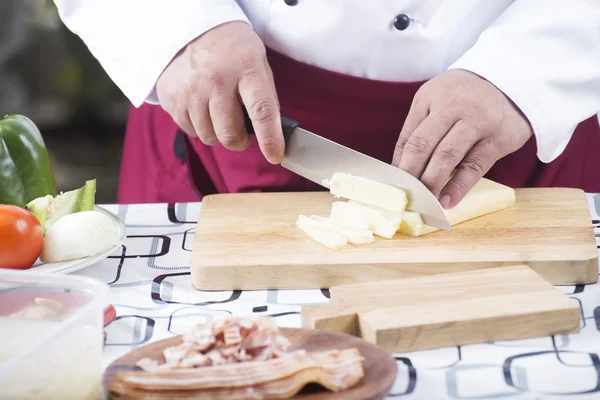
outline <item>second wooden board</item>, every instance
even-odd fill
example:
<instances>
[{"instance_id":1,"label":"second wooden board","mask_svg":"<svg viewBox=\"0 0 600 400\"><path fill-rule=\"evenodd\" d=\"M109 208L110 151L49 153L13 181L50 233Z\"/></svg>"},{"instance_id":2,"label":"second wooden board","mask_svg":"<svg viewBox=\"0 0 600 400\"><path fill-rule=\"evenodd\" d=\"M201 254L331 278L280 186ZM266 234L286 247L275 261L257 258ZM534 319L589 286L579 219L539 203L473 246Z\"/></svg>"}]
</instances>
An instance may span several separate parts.
<instances>
[{"instance_id":1,"label":"second wooden board","mask_svg":"<svg viewBox=\"0 0 600 400\"><path fill-rule=\"evenodd\" d=\"M504 340L522 339L580 332L580 308L577 302L555 288L525 265L385 281L354 284L330 288L331 300L329 304L306 306L302 308L303 327L341 332L356 335L390 352L401 352Z\"/></svg>"},{"instance_id":2,"label":"second wooden board","mask_svg":"<svg viewBox=\"0 0 600 400\"><path fill-rule=\"evenodd\" d=\"M516 189L516 207L475 218L454 226L452 232L438 231L418 238L397 234L391 239L376 238L374 243L332 250L315 242L295 225L298 215L327 215L335 198L328 192L223 194L206 196L203 200L195 235L191 269L193 287L203 290L314 289L346 284L505 266L524 263L551 283L560 285L596 283L598 275L597 249L587 200L583 191L575 189L553 188Z\"/></svg>"}]
</instances>

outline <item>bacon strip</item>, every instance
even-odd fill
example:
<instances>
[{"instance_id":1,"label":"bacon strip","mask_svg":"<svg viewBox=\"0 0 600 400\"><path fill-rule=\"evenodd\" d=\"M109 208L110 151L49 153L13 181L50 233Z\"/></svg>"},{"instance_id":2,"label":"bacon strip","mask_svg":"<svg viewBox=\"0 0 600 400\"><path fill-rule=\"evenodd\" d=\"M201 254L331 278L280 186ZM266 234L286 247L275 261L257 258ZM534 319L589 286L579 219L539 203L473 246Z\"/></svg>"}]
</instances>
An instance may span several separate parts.
<instances>
[{"instance_id":1,"label":"bacon strip","mask_svg":"<svg viewBox=\"0 0 600 400\"><path fill-rule=\"evenodd\" d=\"M161 398L227 400L288 398L298 394L307 383L316 383L333 392L344 390L356 384L364 375L362 363L363 358L357 348L308 353L304 350L288 351L292 343L278 329L269 317L233 317L200 325L183 335L181 343L163 350L164 363L147 357L136 363L143 371L122 371L110 385L110 391L135 398L148 399Z\"/></svg>"},{"instance_id":2,"label":"bacon strip","mask_svg":"<svg viewBox=\"0 0 600 400\"><path fill-rule=\"evenodd\" d=\"M166 398L215 400L228 399L234 400L251 399L278 399L293 397L308 383L317 383L329 390L335 392L341 391L355 385L364 375L362 364L363 359L358 350L354 348L346 350L309 353L303 352L292 353L280 359L265 361L257 361L231 365L189 370L182 370L160 373L136 372L121 372L111 390L136 398L145 399Z\"/></svg>"}]
</instances>

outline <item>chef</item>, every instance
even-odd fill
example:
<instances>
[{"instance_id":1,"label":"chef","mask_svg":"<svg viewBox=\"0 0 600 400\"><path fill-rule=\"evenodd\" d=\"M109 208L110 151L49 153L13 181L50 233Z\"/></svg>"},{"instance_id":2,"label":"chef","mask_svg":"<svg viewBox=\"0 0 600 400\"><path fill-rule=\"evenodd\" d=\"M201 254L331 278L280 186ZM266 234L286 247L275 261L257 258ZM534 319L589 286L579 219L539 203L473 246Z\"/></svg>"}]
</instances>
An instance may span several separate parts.
<instances>
[{"instance_id":1,"label":"chef","mask_svg":"<svg viewBox=\"0 0 600 400\"><path fill-rule=\"evenodd\" d=\"M300 122L303 128L403 169L422 180L447 208L455 206L482 176L515 187L550 186L576 187L591 192L600 192L600 132L597 115L600 111L600 1L594 0L176 0L87 0L55 0L62 21L87 44L91 52L132 103L127 126L119 189L119 203L197 201L209 193L319 190L319 186L280 167L285 147L279 120L280 114ZM257 135L250 137L244 129L242 106L247 108Z\"/></svg>"}]
</instances>

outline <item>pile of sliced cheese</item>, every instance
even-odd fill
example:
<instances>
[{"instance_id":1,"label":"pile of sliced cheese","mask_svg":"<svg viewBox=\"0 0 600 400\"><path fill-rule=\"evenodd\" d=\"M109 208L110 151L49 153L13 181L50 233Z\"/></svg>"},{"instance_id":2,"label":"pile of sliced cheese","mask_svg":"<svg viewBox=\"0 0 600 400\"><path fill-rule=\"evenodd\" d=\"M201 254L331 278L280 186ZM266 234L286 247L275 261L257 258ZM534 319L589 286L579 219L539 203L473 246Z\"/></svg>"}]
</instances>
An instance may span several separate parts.
<instances>
[{"instance_id":1,"label":"pile of sliced cheese","mask_svg":"<svg viewBox=\"0 0 600 400\"><path fill-rule=\"evenodd\" d=\"M375 235L389 240L397 233L413 236L420 236L439 230L424 224L420 214L405 210L408 202L406 193L398 188L364 178L342 173L335 173L329 182L330 191L335 197L348 199L345 201L334 201L328 217L313 215L299 215L296 225L312 239L331 249L340 249L348 244L361 245L372 243ZM515 204L515 191L511 188L484 178L478 182L458 205L445 211L450 223L454 225L479 216L511 207Z\"/></svg>"}]
</instances>

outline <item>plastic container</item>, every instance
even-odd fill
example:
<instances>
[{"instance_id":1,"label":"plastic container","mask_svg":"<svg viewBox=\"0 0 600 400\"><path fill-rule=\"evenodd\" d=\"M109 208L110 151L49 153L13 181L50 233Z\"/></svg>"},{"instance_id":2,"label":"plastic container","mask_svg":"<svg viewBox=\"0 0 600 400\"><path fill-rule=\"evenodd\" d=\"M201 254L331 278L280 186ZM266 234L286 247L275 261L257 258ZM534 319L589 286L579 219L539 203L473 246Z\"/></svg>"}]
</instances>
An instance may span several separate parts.
<instances>
[{"instance_id":1,"label":"plastic container","mask_svg":"<svg viewBox=\"0 0 600 400\"><path fill-rule=\"evenodd\" d=\"M53 275L37 273L31 270L21 271L0 269L0 399L25 399L29 400L48 399L76 399L80 400L101 398L101 391L104 310L107 304L108 286L96 280L76 276Z\"/></svg>"}]
</instances>

